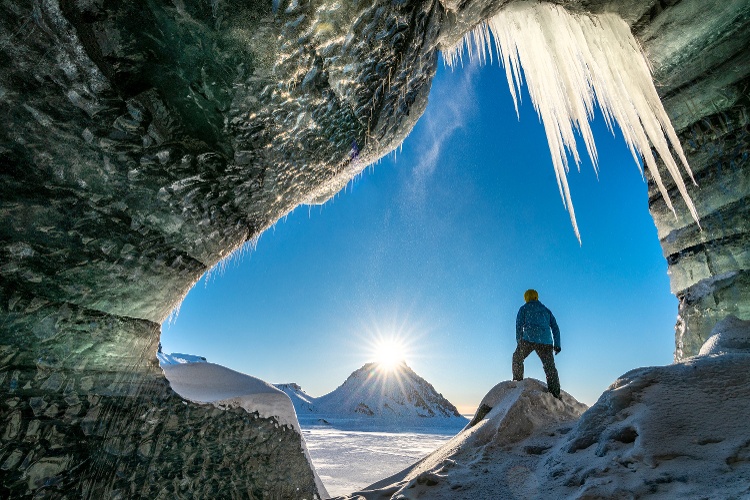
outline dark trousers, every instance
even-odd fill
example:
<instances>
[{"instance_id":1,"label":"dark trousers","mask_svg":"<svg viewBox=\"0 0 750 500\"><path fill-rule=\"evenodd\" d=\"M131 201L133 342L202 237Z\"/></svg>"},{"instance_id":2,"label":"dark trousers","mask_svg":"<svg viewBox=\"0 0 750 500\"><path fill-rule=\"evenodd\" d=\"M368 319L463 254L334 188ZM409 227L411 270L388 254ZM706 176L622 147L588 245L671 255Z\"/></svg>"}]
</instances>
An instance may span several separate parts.
<instances>
[{"instance_id":1,"label":"dark trousers","mask_svg":"<svg viewBox=\"0 0 750 500\"><path fill-rule=\"evenodd\" d=\"M513 355L512 362L513 380L523 380L524 368L524 361L532 351L536 352L542 362L547 381L547 385L550 393L560 399L560 385L558 373L554 363L553 346L549 345L529 342L525 340L520 340Z\"/></svg>"}]
</instances>

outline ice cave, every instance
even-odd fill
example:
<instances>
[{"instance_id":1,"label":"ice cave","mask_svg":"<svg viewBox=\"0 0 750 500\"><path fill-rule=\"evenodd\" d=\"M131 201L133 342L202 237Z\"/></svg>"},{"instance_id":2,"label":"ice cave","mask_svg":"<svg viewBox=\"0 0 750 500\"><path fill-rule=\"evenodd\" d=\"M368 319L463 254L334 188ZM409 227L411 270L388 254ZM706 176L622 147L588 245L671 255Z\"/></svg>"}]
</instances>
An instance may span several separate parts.
<instances>
[{"instance_id":1,"label":"ice cave","mask_svg":"<svg viewBox=\"0 0 750 500\"><path fill-rule=\"evenodd\" d=\"M316 498L320 495L296 429L240 408L224 409L188 402L172 391L155 359L161 324L199 277L299 205L325 202L368 165L399 146L423 113L440 52L453 54L467 35L479 40L477 58L490 38L524 38L529 26L504 31L503 18L520 0L233 0L146 2L99 0L11 0L0 4L0 137L0 235L0 381L4 395L0 411L0 495L4 498ZM571 430L565 450L544 459L554 464L548 483L534 486L549 497L627 498L655 493L664 482L681 485L669 491L715 498L750 496L750 433L742 409L750 405L750 343L733 327L750 319L750 6L748 0L568 0L551 2L580 19L621 23L645 53L660 103L665 114L659 122L640 115L629 122L649 131L663 129L664 143L633 128L634 154L644 155L650 206L679 307L675 329L675 366L626 374ZM724 478L663 468L663 476L621 476L594 464L609 452L655 435L672 420L689 427L690 468L713 472L719 456ZM589 103L583 91L580 102L563 95L555 117L550 142L564 152L570 123L582 128ZM565 76L579 88L593 89L598 99L623 98L617 91L605 92L595 70L585 83L573 71ZM423 469L412 480L422 498L461 498L426 492L437 473ZM676 460L677 451L629 456L626 467ZM518 71L509 61L526 50L505 40L506 71ZM710 395L692 409L676 403L678 394ZM576 221L566 194L564 153L555 166L561 191ZM627 421L629 405L645 404L644 421ZM655 379L664 381L658 402L648 392ZM513 391L503 386L487 397L498 402ZM625 112L613 101L611 111L616 122ZM735 427L711 417L735 417Z\"/></svg>"}]
</instances>

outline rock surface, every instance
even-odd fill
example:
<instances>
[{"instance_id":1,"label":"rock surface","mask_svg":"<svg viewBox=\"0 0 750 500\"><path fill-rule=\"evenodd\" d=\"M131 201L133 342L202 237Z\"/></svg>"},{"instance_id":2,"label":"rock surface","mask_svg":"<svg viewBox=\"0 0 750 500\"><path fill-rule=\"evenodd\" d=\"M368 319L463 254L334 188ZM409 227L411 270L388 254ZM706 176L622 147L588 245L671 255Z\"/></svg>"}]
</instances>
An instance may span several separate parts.
<instances>
[{"instance_id":1,"label":"rock surface","mask_svg":"<svg viewBox=\"0 0 750 500\"><path fill-rule=\"evenodd\" d=\"M0 378L5 396L0 409L0 470L4 471L0 493L7 498L38 494L82 496L176 496L214 487L214 494L256 497L314 494L312 474L297 449L300 438L238 411L221 412L184 401L169 390L155 363L159 325L201 275L299 204L323 201L371 162L399 145L424 110L440 47L507 3L502 0L368 2L191 0L147 4L106 0L21 0L0 2L0 319ZM676 358L695 354L715 324L729 314L750 319L747 225L748 169L748 2L741 0L626 1L580 0L565 5L582 11L616 10L630 23L654 65L655 77L701 187L691 192L703 220L700 232L679 206L676 220L653 193L649 201L680 303Z\"/></svg>"}]
</instances>

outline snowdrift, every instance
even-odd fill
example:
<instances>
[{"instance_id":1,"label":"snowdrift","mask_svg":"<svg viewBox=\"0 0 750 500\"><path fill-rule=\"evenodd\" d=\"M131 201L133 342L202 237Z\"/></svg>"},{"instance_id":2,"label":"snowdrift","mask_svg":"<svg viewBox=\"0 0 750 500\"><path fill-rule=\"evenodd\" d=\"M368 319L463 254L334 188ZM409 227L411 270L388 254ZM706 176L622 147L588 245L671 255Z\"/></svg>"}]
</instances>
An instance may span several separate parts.
<instances>
[{"instance_id":1,"label":"snowdrift","mask_svg":"<svg viewBox=\"0 0 750 500\"><path fill-rule=\"evenodd\" d=\"M245 408L249 413L258 412L261 417L267 418L274 417L282 424L300 430L291 401L285 394L271 385L259 379L232 370L217 364L203 362L171 365L164 365L162 368L173 389L184 398L197 402L212 403L218 406L237 406Z\"/></svg>"},{"instance_id":2,"label":"snowdrift","mask_svg":"<svg viewBox=\"0 0 750 500\"><path fill-rule=\"evenodd\" d=\"M575 421L588 408L566 393L562 392L562 401L555 398L548 392L545 384L534 379L519 381L507 381L496 385L484 398L474 419L456 436L440 448L410 468L372 485L365 490L354 494L350 499L417 498L441 499L480 498L491 499L525 497L521 487L528 481L542 455L570 431Z\"/></svg>"},{"instance_id":3,"label":"snowdrift","mask_svg":"<svg viewBox=\"0 0 750 500\"><path fill-rule=\"evenodd\" d=\"M361 500L393 498L405 499L589 498L750 498L750 387L750 322L731 318L719 324L703 350L707 353L669 366L640 368L622 375L589 410L564 392L562 402L552 398L541 381L501 382L487 394L471 424L449 442L413 466L346 498Z\"/></svg>"}]
</instances>

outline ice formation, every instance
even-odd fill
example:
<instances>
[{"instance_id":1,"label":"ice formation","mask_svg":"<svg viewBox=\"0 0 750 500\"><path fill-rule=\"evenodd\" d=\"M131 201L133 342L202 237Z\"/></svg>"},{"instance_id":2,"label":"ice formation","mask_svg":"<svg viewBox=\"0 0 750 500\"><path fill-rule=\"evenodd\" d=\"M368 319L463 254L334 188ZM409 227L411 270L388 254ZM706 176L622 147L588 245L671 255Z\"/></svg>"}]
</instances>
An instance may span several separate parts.
<instances>
[{"instance_id":1,"label":"ice formation","mask_svg":"<svg viewBox=\"0 0 750 500\"><path fill-rule=\"evenodd\" d=\"M671 145L691 179L695 182L678 139L654 86L649 65L627 24L615 14L575 15L552 3L518 2L508 6L494 16L478 25L443 54L447 64L453 68L461 59L465 48L469 57L482 63L493 58L493 39L495 52L504 65L507 80L517 113L523 72L532 102L544 126L563 203L569 212L576 236L580 237L567 179L569 151L580 170L580 157L577 150L574 128L580 132L596 171L597 153L589 123L593 116L594 102L598 103L610 131L616 121L639 168L638 155L642 156L668 207L675 212L651 151L652 145L666 165L694 219L699 222L698 214L685 186L678 166L670 151Z\"/></svg>"}]
</instances>

